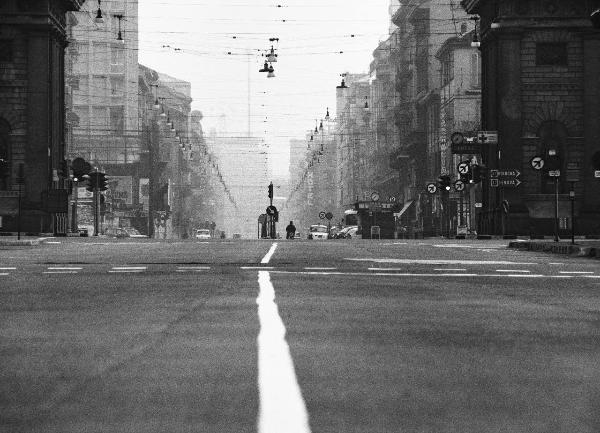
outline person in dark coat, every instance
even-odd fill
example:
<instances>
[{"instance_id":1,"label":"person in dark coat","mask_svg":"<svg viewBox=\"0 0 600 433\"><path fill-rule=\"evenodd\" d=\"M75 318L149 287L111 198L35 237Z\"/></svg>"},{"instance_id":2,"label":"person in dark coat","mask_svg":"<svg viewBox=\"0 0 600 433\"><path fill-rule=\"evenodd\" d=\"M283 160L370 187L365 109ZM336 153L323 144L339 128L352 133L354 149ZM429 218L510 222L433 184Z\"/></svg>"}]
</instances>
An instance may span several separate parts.
<instances>
[{"instance_id":1,"label":"person in dark coat","mask_svg":"<svg viewBox=\"0 0 600 433\"><path fill-rule=\"evenodd\" d=\"M293 221L290 221L289 225L286 228L286 239L294 239L296 230L296 228L293 223Z\"/></svg>"}]
</instances>

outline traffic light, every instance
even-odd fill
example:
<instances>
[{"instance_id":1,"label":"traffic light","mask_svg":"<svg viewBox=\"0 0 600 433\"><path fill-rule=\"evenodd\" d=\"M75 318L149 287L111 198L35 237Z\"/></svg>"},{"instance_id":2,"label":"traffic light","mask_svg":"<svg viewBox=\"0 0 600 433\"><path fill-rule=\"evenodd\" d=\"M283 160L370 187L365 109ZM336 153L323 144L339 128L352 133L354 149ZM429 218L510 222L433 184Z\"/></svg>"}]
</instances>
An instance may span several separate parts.
<instances>
[{"instance_id":1,"label":"traffic light","mask_svg":"<svg viewBox=\"0 0 600 433\"><path fill-rule=\"evenodd\" d=\"M68 179L70 174L70 169L67 160L61 160L59 165L59 169L58 172L61 177L65 179Z\"/></svg>"},{"instance_id":2,"label":"traffic light","mask_svg":"<svg viewBox=\"0 0 600 433\"><path fill-rule=\"evenodd\" d=\"M4 178L9 176L10 172L10 163L7 159L0 158L0 179Z\"/></svg>"},{"instance_id":3,"label":"traffic light","mask_svg":"<svg viewBox=\"0 0 600 433\"><path fill-rule=\"evenodd\" d=\"M471 178L470 183L479 183L483 181L483 180L487 178L487 168L484 166L475 164L471 166Z\"/></svg>"},{"instance_id":4,"label":"traffic light","mask_svg":"<svg viewBox=\"0 0 600 433\"><path fill-rule=\"evenodd\" d=\"M94 192L94 191L97 186L97 181L96 172L92 172L94 173L89 173L86 184L86 190L89 192Z\"/></svg>"},{"instance_id":5,"label":"traffic light","mask_svg":"<svg viewBox=\"0 0 600 433\"><path fill-rule=\"evenodd\" d=\"M545 166L547 170L552 171L560 170L562 165L561 158L555 153L551 153L553 154L549 154L545 161Z\"/></svg>"},{"instance_id":6,"label":"traffic light","mask_svg":"<svg viewBox=\"0 0 600 433\"><path fill-rule=\"evenodd\" d=\"M273 197L273 183L271 182L268 187L268 198L272 199Z\"/></svg>"},{"instance_id":7,"label":"traffic light","mask_svg":"<svg viewBox=\"0 0 600 433\"><path fill-rule=\"evenodd\" d=\"M97 189L100 191L104 191L108 189L108 180L105 174L106 173L98 172L97 175Z\"/></svg>"},{"instance_id":8,"label":"traffic light","mask_svg":"<svg viewBox=\"0 0 600 433\"><path fill-rule=\"evenodd\" d=\"M439 188L443 191L450 191L451 187L451 179L449 175L440 175L438 179L438 184Z\"/></svg>"}]
</instances>

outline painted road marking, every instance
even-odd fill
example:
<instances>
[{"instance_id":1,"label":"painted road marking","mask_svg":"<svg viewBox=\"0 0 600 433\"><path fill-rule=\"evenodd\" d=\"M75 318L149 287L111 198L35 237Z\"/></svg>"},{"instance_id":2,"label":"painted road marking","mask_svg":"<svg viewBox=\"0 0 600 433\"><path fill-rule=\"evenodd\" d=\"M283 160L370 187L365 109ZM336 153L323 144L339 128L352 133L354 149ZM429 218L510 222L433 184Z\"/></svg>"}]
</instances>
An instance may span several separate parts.
<instances>
[{"instance_id":1,"label":"painted road marking","mask_svg":"<svg viewBox=\"0 0 600 433\"><path fill-rule=\"evenodd\" d=\"M10 274L8 273L0 273L0 276L7 276Z\"/></svg>"},{"instance_id":2,"label":"painted road marking","mask_svg":"<svg viewBox=\"0 0 600 433\"><path fill-rule=\"evenodd\" d=\"M49 244L61 244L61 242L57 241L47 241L44 243Z\"/></svg>"},{"instance_id":3,"label":"painted road marking","mask_svg":"<svg viewBox=\"0 0 600 433\"><path fill-rule=\"evenodd\" d=\"M278 244L277 243L273 243L269 251L262 260L261 263L262 264L268 264L274 253L276 249Z\"/></svg>"},{"instance_id":4,"label":"painted road marking","mask_svg":"<svg viewBox=\"0 0 600 433\"><path fill-rule=\"evenodd\" d=\"M470 260L452 260L430 259L396 259L386 258L382 259L370 258L347 258L344 260L355 261L360 261L380 263L409 264L440 265L446 265L444 264L453 265L516 265L520 266L527 265L537 265L537 263L523 262L500 261Z\"/></svg>"},{"instance_id":5,"label":"painted road marking","mask_svg":"<svg viewBox=\"0 0 600 433\"><path fill-rule=\"evenodd\" d=\"M298 271L291 271L276 270L269 272L276 274L304 275L325 276L347 276L351 277L360 276L366 276L371 277L375 276L396 277L430 277L434 278L445 277L451 277L458 278L462 277L489 278L499 279L500 278L552 278L555 276L538 274L496 274L458 273L399 273L387 272L389 273L375 272L368 273L362 272L340 272ZM581 278L600 278L600 276L581 276Z\"/></svg>"},{"instance_id":6,"label":"painted road marking","mask_svg":"<svg viewBox=\"0 0 600 433\"><path fill-rule=\"evenodd\" d=\"M212 268L205 266L191 267L193 266L187 267L181 267L181 266L177 268L177 272L199 272L209 270Z\"/></svg>"},{"instance_id":7,"label":"painted road marking","mask_svg":"<svg viewBox=\"0 0 600 433\"><path fill-rule=\"evenodd\" d=\"M532 271L528 270L511 270L501 269L497 269L496 272L516 273L529 273Z\"/></svg>"},{"instance_id":8,"label":"painted road marking","mask_svg":"<svg viewBox=\"0 0 600 433\"><path fill-rule=\"evenodd\" d=\"M400 268L368 268L369 271L401 271L404 269Z\"/></svg>"},{"instance_id":9,"label":"painted road marking","mask_svg":"<svg viewBox=\"0 0 600 433\"><path fill-rule=\"evenodd\" d=\"M82 270L82 267L48 267L47 269L50 271L75 271Z\"/></svg>"},{"instance_id":10,"label":"painted road marking","mask_svg":"<svg viewBox=\"0 0 600 433\"><path fill-rule=\"evenodd\" d=\"M43 274L76 274L79 272L75 271L44 271Z\"/></svg>"},{"instance_id":11,"label":"painted road marking","mask_svg":"<svg viewBox=\"0 0 600 433\"><path fill-rule=\"evenodd\" d=\"M560 274L565 274L582 275L586 275L594 274L594 272L580 271L559 271Z\"/></svg>"},{"instance_id":12,"label":"painted road marking","mask_svg":"<svg viewBox=\"0 0 600 433\"><path fill-rule=\"evenodd\" d=\"M18 269L15 267L0 267L0 271L14 270Z\"/></svg>"},{"instance_id":13,"label":"painted road marking","mask_svg":"<svg viewBox=\"0 0 600 433\"><path fill-rule=\"evenodd\" d=\"M111 271L108 272L111 273L140 273L148 269L146 268L148 267L113 267Z\"/></svg>"},{"instance_id":14,"label":"painted road marking","mask_svg":"<svg viewBox=\"0 0 600 433\"><path fill-rule=\"evenodd\" d=\"M260 398L258 420L258 433L309 433L310 429L306 407L297 379L294 366L289 347L285 339L286 330L275 302L275 293L268 271L259 271L258 279L260 290L257 300L260 331L257 339L258 343L258 382Z\"/></svg>"},{"instance_id":15,"label":"painted road marking","mask_svg":"<svg viewBox=\"0 0 600 433\"><path fill-rule=\"evenodd\" d=\"M466 272L467 269L465 268L435 268L434 271L451 271L462 272Z\"/></svg>"}]
</instances>

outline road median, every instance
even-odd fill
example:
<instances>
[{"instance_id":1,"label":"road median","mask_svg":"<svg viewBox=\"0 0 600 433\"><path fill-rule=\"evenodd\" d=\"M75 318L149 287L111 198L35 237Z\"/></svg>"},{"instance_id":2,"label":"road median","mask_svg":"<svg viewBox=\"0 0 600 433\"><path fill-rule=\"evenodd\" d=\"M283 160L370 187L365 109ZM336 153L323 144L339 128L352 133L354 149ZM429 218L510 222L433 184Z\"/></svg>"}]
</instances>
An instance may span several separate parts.
<instances>
[{"instance_id":1,"label":"road median","mask_svg":"<svg viewBox=\"0 0 600 433\"><path fill-rule=\"evenodd\" d=\"M539 251L543 252L581 257L587 257L600 258L600 243L596 242L592 244L574 244L562 242L538 241L514 241L509 243L508 247L510 248L534 251Z\"/></svg>"}]
</instances>

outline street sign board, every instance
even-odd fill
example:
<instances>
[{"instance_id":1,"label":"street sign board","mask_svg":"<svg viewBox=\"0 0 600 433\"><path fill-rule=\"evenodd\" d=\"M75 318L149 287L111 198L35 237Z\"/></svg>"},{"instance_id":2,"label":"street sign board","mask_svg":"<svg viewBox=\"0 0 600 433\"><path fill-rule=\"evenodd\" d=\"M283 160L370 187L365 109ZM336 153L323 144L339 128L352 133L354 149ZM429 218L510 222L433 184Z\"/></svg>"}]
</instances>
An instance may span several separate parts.
<instances>
[{"instance_id":1,"label":"street sign board","mask_svg":"<svg viewBox=\"0 0 600 433\"><path fill-rule=\"evenodd\" d=\"M536 170L540 170L544 167L545 163L543 157L539 156L535 156L530 160L530 164L532 168Z\"/></svg>"},{"instance_id":2,"label":"street sign board","mask_svg":"<svg viewBox=\"0 0 600 433\"><path fill-rule=\"evenodd\" d=\"M549 176L552 177L560 177L561 173L560 170L549 170L548 173Z\"/></svg>"},{"instance_id":3,"label":"street sign board","mask_svg":"<svg viewBox=\"0 0 600 433\"><path fill-rule=\"evenodd\" d=\"M594 175L595 178L600 178L600 170L595 170Z\"/></svg>"},{"instance_id":4,"label":"street sign board","mask_svg":"<svg viewBox=\"0 0 600 433\"><path fill-rule=\"evenodd\" d=\"M518 187L522 182L517 178L490 178L490 186L495 188L498 187Z\"/></svg>"},{"instance_id":5,"label":"street sign board","mask_svg":"<svg viewBox=\"0 0 600 433\"><path fill-rule=\"evenodd\" d=\"M494 169L489 171L490 175L490 178L515 178L520 176L520 171L516 169Z\"/></svg>"},{"instance_id":6,"label":"street sign board","mask_svg":"<svg viewBox=\"0 0 600 433\"><path fill-rule=\"evenodd\" d=\"M433 183L429 183L427 186L427 190L429 194L435 194L437 191L437 186Z\"/></svg>"},{"instance_id":7,"label":"street sign board","mask_svg":"<svg viewBox=\"0 0 600 433\"><path fill-rule=\"evenodd\" d=\"M475 141L471 142L464 141L457 144L453 142L451 144L451 148L452 154L480 154L481 150L480 144Z\"/></svg>"},{"instance_id":8,"label":"street sign board","mask_svg":"<svg viewBox=\"0 0 600 433\"><path fill-rule=\"evenodd\" d=\"M375 192L374 191L371 195L371 200L375 202L377 202L379 199L380 198L379 193Z\"/></svg>"},{"instance_id":9,"label":"street sign board","mask_svg":"<svg viewBox=\"0 0 600 433\"><path fill-rule=\"evenodd\" d=\"M498 131L479 131L477 134L477 142L483 145L484 144L497 144L498 142Z\"/></svg>"}]
</instances>

